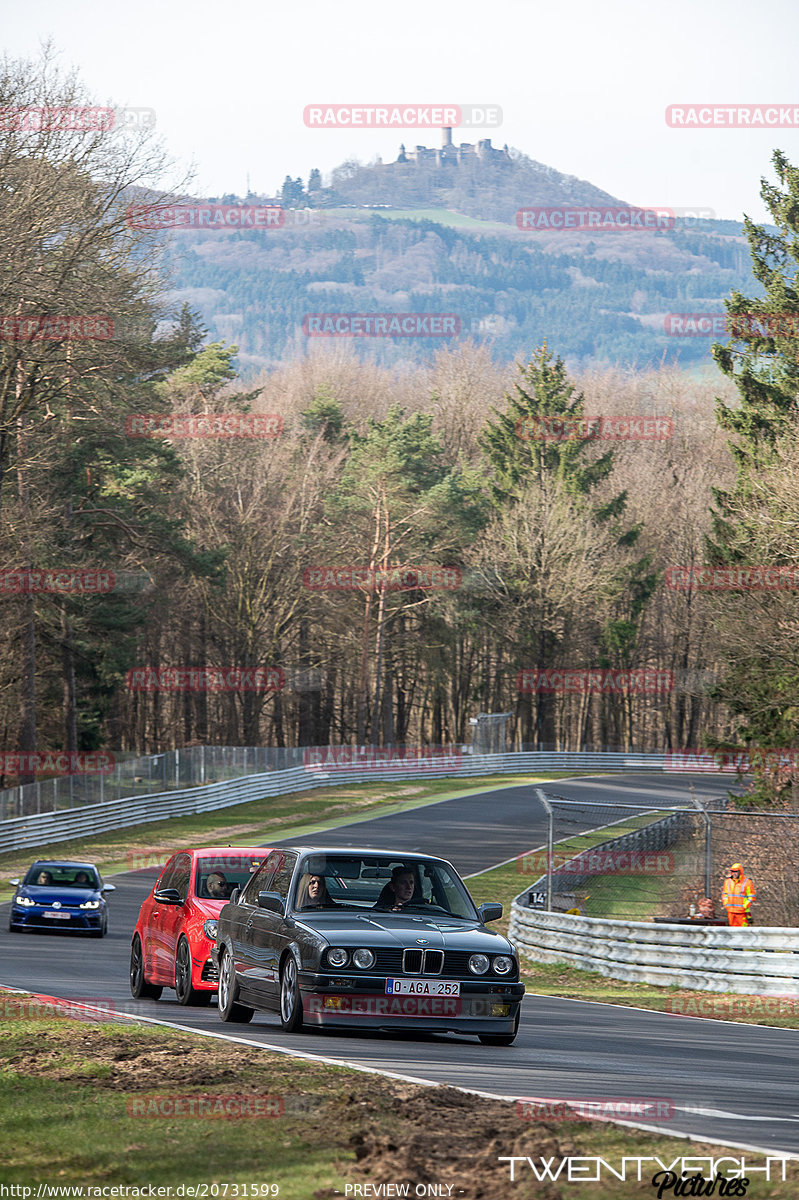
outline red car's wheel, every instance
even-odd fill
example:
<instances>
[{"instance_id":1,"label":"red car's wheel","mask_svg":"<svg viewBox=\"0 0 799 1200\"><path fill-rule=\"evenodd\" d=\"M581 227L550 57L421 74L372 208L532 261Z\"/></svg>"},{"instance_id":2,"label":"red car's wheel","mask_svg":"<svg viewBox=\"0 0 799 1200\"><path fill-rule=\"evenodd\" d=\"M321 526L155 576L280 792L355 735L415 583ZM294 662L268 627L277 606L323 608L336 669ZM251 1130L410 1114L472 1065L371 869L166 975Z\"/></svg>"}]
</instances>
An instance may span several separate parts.
<instances>
[{"instance_id":1,"label":"red car's wheel","mask_svg":"<svg viewBox=\"0 0 799 1200\"><path fill-rule=\"evenodd\" d=\"M159 999L162 993L162 987L148 982L145 978L143 952L140 939L137 933L134 937L131 948L129 979L131 994L135 999L150 998L155 1000Z\"/></svg>"},{"instance_id":2,"label":"red car's wheel","mask_svg":"<svg viewBox=\"0 0 799 1200\"><path fill-rule=\"evenodd\" d=\"M207 1005L210 1001L212 993L206 990L195 989L192 983L192 970L191 953L188 941L185 937L181 937L178 944L176 955L174 972L176 996L179 1003L184 1006L194 1006Z\"/></svg>"}]
</instances>

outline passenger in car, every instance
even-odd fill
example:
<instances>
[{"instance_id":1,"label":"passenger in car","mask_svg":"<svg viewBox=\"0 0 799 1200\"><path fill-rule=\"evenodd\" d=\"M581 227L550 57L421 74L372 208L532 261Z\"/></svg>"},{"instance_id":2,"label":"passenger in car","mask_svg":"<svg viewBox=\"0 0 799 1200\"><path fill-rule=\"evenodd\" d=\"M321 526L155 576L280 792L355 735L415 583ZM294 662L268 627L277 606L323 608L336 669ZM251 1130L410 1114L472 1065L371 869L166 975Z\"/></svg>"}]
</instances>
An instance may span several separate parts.
<instances>
[{"instance_id":1,"label":"passenger in car","mask_svg":"<svg viewBox=\"0 0 799 1200\"><path fill-rule=\"evenodd\" d=\"M75 875L74 884L77 886L87 887L91 885L91 881L88 873L84 871L80 871Z\"/></svg>"},{"instance_id":2,"label":"passenger in car","mask_svg":"<svg viewBox=\"0 0 799 1200\"><path fill-rule=\"evenodd\" d=\"M53 884L53 877L51 872L47 870L42 870L37 877L36 882L37 886L48 886Z\"/></svg>"},{"instance_id":3,"label":"passenger in car","mask_svg":"<svg viewBox=\"0 0 799 1200\"><path fill-rule=\"evenodd\" d=\"M338 907L337 903L329 896L325 877L321 875L311 874L303 876L298 888L298 898L297 907L304 910L311 909Z\"/></svg>"},{"instance_id":4,"label":"passenger in car","mask_svg":"<svg viewBox=\"0 0 799 1200\"><path fill-rule=\"evenodd\" d=\"M383 888L374 907L378 909L387 909L391 911L399 911L408 904L424 902L422 896L416 892L415 876L413 870L400 865L394 867L392 871L392 878Z\"/></svg>"}]
</instances>

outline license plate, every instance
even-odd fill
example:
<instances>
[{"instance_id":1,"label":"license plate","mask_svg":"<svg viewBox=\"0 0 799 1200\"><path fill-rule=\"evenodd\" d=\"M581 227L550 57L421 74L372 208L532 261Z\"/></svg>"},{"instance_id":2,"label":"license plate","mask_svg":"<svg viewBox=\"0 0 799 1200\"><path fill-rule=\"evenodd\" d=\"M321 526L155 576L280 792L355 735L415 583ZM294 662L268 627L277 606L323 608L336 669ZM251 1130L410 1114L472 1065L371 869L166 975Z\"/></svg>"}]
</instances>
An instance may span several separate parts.
<instances>
[{"instance_id":1,"label":"license plate","mask_svg":"<svg viewBox=\"0 0 799 1200\"><path fill-rule=\"evenodd\" d=\"M70 914L63 912L46 912L42 915L47 919L53 919L70 920Z\"/></svg>"},{"instance_id":2,"label":"license plate","mask_svg":"<svg viewBox=\"0 0 799 1200\"><path fill-rule=\"evenodd\" d=\"M398 995L443 996L460 996L460 983L451 981L419 979L391 979L386 979L386 993Z\"/></svg>"}]
</instances>

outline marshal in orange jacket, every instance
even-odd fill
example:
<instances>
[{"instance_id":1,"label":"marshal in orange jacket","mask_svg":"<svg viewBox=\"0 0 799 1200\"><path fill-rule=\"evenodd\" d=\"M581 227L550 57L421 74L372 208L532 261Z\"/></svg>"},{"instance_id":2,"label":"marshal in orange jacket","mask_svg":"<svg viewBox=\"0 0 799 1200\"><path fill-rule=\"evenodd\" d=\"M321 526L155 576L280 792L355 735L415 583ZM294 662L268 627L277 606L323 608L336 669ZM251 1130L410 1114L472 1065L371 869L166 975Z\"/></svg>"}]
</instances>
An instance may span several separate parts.
<instances>
[{"instance_id":1,"label":"marshal in orange jacket","mask_svg":"<svg viewBox=\"0 0 799 1200\"><path fill-rule=\"evenodd\" d=\"M749 913L751 904L755 897L755 891L751 880L745 876L741 863L736 863L732 865L730 877L724 880L722 899L722 903L727 912L729 926L746 926L750 924Z\"/></svg>"}]
</instances>

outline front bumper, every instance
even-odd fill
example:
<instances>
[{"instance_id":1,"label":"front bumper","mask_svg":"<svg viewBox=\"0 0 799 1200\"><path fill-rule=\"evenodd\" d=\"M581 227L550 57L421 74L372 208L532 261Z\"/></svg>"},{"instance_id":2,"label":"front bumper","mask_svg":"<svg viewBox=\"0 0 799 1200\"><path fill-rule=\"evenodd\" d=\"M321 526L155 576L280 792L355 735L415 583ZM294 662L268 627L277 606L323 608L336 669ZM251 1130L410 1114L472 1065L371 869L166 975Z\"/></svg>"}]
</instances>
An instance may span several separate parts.
<instances>
[{"instance_id":1,"label":"front bumper","mask_svg":"<svg viewBox=\"0 0 799 1200\"><path fill-rule=\"evenodd\" d=\"M481 1033L507 1034L515 1031L521 1001L525 993L524 983L459 979L461 993L456 997L444 995L437 996L393 995L386 992L386 976L346 976L323 973L300 972L299 985L305 1023L312 1025L324 1026L361 1024L382 1029L422 1029L476 1034Z\"/></svg>"},{"instance_id":2,"label":"front bumper","mask_svg":"<svg viewBox=\"0 0 799 1200\"><path fill-rule=\"evenodd\" d=\"M61 909L58 916L53 915L55 911L51 906L39 906L20 908L12 905L10 919L11 925L17 928L36 928L36 929L85 931L98 929L103 925L104 909L87 910Z\"/></svg>"}]
</instances>

